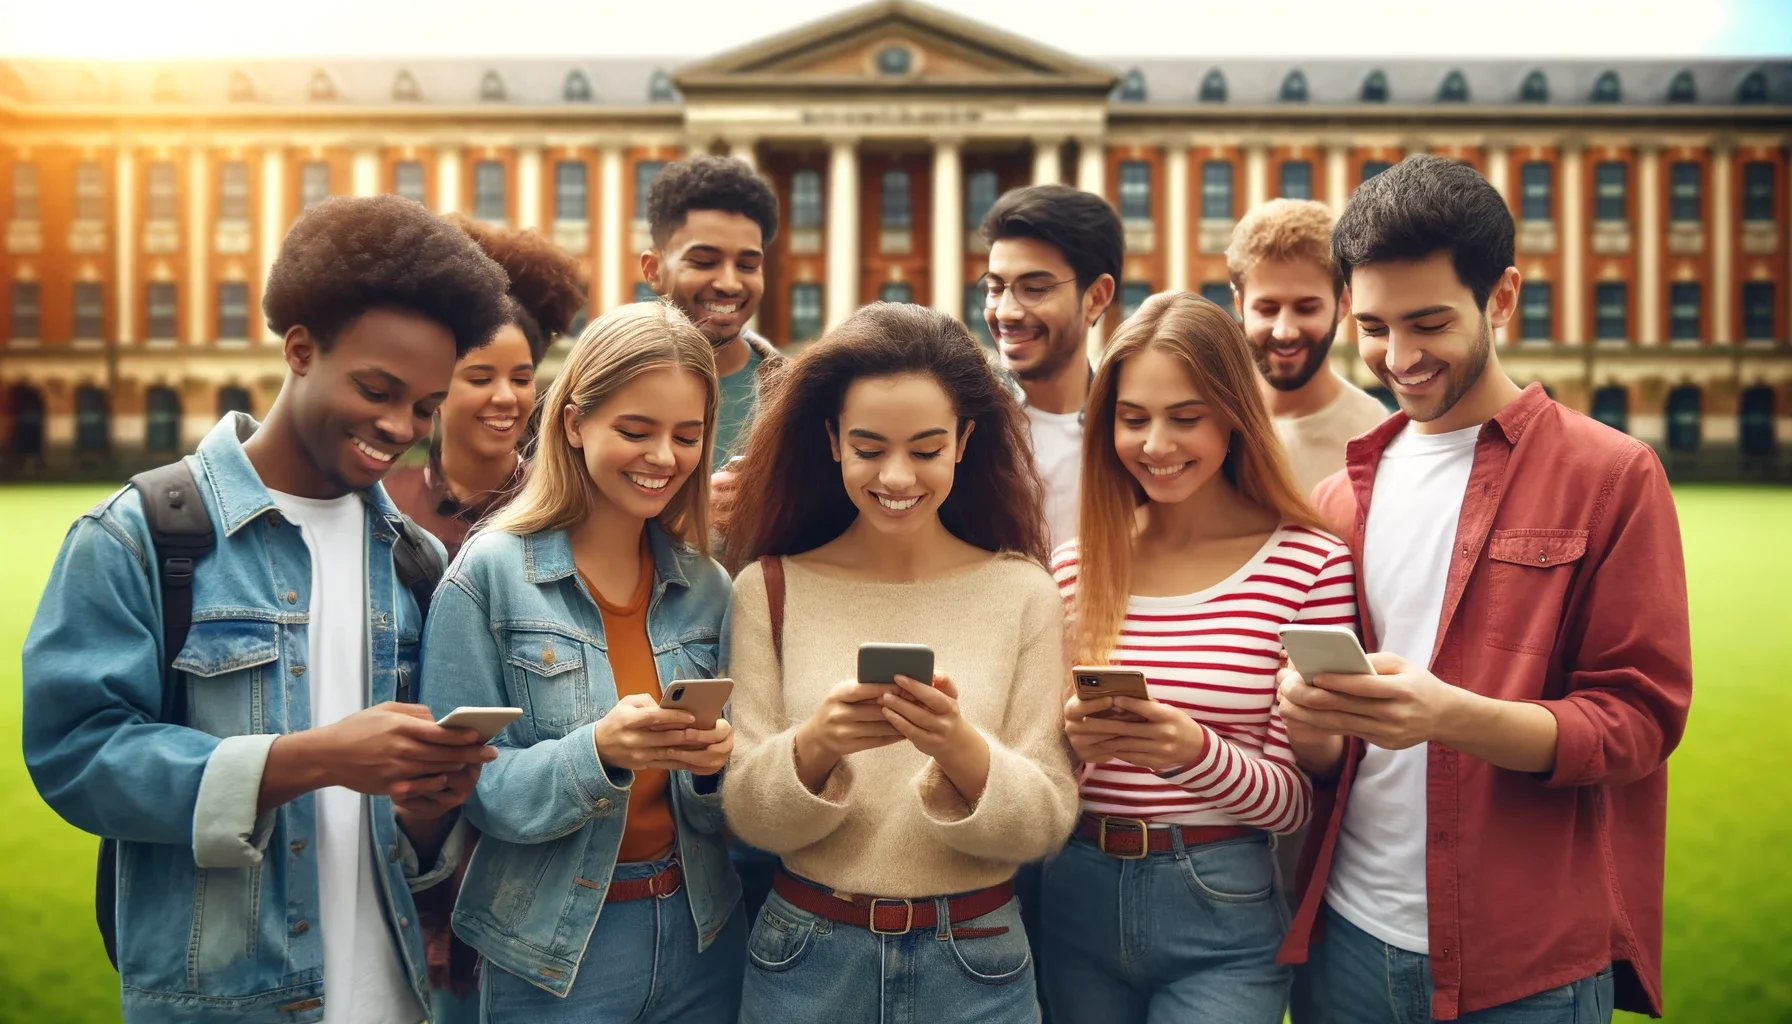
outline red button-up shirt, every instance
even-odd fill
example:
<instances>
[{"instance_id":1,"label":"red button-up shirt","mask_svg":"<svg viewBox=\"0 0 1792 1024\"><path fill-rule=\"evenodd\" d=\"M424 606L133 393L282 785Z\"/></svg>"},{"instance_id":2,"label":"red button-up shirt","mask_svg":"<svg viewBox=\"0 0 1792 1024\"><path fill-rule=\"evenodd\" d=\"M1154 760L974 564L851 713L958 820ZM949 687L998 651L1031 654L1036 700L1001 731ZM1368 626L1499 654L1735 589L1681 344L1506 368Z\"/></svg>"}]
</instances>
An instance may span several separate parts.
<instances>
[{"instance_id":1,"label":"red button-up shirt","mask_svg":"<svg viewBox=\"0 0 1792 1024\"><path fill-rule=\"evenodd\" d=\"M1547 776L1504 770L1434 742L1428 756L1426 867L1434 1017L1448 1019L1557 987L1616 965L1617 1008L1660 1015L1663 863L1667 795L1666 760L1682 736L1693 684L1682 546L1671 493L1660 462L1648 446L1552 402L1535 383L1481 429L1459 520L1430 669L1440 679L1495 699L1534 702L1552 712L1559 727L1555 766ZM1303 963L1317 923L1345 807L1365 745L1351 739L1335 786L1320 788L1299 876L1301 901L1278 959ZM1398 415L1348 446L1347 468L1321 484L1314 499L1349 542L1357 566L1359 602L1365 601L1362 539L1382 451L1408 422ZM1366 613L1361 616L1366 648L1377 649Z\"/></svg>"}]
</instances>

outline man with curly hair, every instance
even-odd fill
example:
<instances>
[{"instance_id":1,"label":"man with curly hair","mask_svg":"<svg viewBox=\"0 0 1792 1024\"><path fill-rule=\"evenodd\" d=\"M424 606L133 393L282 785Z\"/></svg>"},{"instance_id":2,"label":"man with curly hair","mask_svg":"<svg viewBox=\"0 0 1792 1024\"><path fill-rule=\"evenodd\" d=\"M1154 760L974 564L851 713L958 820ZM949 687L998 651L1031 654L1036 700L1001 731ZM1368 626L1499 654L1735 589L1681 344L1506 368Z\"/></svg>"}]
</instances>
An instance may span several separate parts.
<instances>
[{"instance_id":1,"label":"man with curly hair","mask_svg":"<svg viewBox=\"0 0 1792 1024\"><path fill-rule=\"evenodd\" d=\"M73 825L117 841L115 918L123 1020L137 1022L278 1020L412 1024L425 1018L425 957L411 894L454 868L453 841L437 856L449 812L464 799L491 753L472 732L438 728L424 706L399 702L416 677L422 618L417 600L399 581L393 553L407 525L379 484L397 456L427 431L460 354L489 339L504 321L505 273L464 233L408 199L330 199L308 210L284 239L264 292L268 325L282 336L287 376L263 423L235 413L216 425L187 460L193 493L146 495L125 487L79 518L65 540L23 650L25 759L43 799ZM204 515L216 546L193 561L183 580L161 563L145 507L150 500ZM190 601L190 628L165 633L166 599L177 591Z\"/></svg>"}]
</instances>

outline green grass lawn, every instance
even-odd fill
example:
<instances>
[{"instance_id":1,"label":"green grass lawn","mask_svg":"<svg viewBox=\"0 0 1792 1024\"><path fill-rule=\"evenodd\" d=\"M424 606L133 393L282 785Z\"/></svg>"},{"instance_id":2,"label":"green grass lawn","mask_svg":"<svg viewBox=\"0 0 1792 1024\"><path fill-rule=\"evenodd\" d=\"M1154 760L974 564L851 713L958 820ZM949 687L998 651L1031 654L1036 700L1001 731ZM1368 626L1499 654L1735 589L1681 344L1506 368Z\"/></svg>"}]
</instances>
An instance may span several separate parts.
<instances>
[{"instance_id":1,"label":"green grass lawn","mask_svg":"<svg viewBox=\"0 0 1792 1024\"><path fill-rule=\"evenodd\" d=\"M1677 490L1689 571L1698 690L1688 733L1673 762L1667 870L1666 979L1669 1021L1690 1023L1792 1022L1792 876L1778 858L1792 852L1792 599L1792 547L1784 532L1792 522L1792 490L1699 487ZM12 567L0 595L0 759L0 994L0 1021L64 1024L118 1020L117 979L104 960L91 915L95 840L63 823L38 799L19 757L19 649L67 523L106 493L94 487L0 487L0 517Z\"/></svg>"}]
</instances>

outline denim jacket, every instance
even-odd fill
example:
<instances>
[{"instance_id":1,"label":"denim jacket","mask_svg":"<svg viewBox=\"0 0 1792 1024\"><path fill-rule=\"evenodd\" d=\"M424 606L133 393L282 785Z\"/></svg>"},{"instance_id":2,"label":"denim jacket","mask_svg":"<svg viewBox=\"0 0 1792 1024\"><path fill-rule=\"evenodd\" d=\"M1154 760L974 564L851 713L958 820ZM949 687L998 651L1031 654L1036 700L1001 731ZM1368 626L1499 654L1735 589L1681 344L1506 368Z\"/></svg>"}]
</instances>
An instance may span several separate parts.
<instances>
[{"instance_id":1,"label":"denim jacket","mask_svg":"<svg viewBox=\"0 0 1792 1024\"><path fill-rule=\"evenodd\" d=\"M312 794L257 816L259 782L275 737L311 727L308 679L311 559L299 529L283 519L240 445L257 427L247 415L232 414L210 431L189 461L217 536L217 547L194 568L192 628L172 664L186 675L187 700L182 723L159 722L164 681L159 581L140 494L127 486L79 518L65 539L23 649L25 760L40 794L65 820L86 831L118 840L117 921L123 1016L129 1022L302 1022L323 1017L322 949ZM401 677L416 674L421 621L415 602L395 578L391 556L400 516L378 486L363 495L367 503L369 704L392 700ZM426 967L411 892L433 884L453 863L422 873L385 797L370 800L370 819L385 907L406 973L424 1006Z\"/></svg>"},{"instance_id":2,"label":"denim jacket","mask_svg":"<svg viewBox=\"0 0 1792 1024\"><path fill-rule=\"evenodd\" d=\"M485 533L466 544L434 597L424 640L423 698L438 717L460 706L515 706L526 712L495 740L500 756L486 765L463 812L482 834L468 865L452 921L457 934L497 965L560 997L570 992L604 903L622 839L633 772L599 762L593 727L618 701L599 610L577 573L568 535L560 529L530 535ZM661 681L711 677L718 667L721 624L730 604L731 583L721 567L649 522L647 529L655 574L647 616L648 637ZM740 885L727 856L717 780L677 770L669 779L678 853L701 948L707 948L739 901Z\"/></svg>"}]
</instances>

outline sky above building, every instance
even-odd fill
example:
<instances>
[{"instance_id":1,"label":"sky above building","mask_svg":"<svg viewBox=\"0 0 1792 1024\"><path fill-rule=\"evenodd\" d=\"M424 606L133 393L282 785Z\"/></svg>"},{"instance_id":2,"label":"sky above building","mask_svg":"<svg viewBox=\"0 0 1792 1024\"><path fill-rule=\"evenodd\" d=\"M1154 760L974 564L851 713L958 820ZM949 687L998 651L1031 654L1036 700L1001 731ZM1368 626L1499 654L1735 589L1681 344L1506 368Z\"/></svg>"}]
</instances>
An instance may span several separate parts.
<instances>
[{"instance_id":1,"label":"sky above building","mask_svg":"<svg viewBox=\"0 0 1792 1024\"><path fill-rule=\"evenodd\" d=\"M158 60L188 58L474 56L640 56L699 57L715 54L834 13L843 5L822 0L777 0L772 4L691 0L671 4L621 3L610 0L306 0L299 4L257 0L94 0L54 3L43 0L0 0L0 56ZM1088 58L1223 56L1463 57L1792 56L1792 3L1787 0L1517 0L1480 4L1434 0L1214 0L1192 3L1163 0L1032 1L952 0L950 10Z\"/></svg>"}]
</instances>

